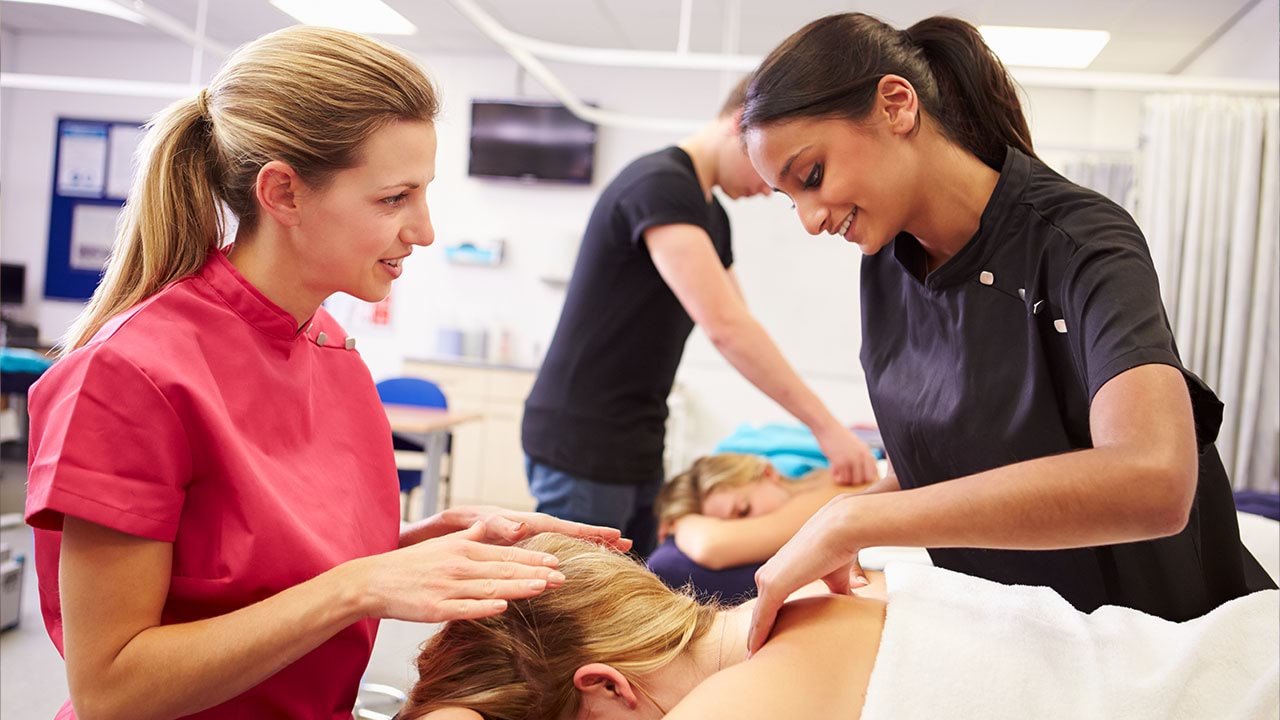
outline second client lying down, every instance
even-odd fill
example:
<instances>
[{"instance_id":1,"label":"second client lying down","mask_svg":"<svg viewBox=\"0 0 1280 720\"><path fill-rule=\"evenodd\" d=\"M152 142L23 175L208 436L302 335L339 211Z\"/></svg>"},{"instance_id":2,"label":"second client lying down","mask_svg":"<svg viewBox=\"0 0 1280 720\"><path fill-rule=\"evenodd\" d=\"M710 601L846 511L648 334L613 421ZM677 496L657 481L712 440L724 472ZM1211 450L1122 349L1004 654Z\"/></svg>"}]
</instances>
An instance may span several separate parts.
<instances>
[{"instance_id":1,"label":"second client lying down","mask_svg":"<svg viewBox=\"0 0 1280 720\"><path fill-rule=\"evenodd\" d=\"M837 494L864 491L870 486L843 486L835 484L828 469L816 469L797 479L786 478L765 458L749 454L723 453L699 458L687 470L665 482L656 505L660 526L661 545L648 559L649 568L673 589L690 585L701 599L715 595L728 602L747 600L755 594L754 571L782 547L817 510Z\"/></svg>"}]
</instances>

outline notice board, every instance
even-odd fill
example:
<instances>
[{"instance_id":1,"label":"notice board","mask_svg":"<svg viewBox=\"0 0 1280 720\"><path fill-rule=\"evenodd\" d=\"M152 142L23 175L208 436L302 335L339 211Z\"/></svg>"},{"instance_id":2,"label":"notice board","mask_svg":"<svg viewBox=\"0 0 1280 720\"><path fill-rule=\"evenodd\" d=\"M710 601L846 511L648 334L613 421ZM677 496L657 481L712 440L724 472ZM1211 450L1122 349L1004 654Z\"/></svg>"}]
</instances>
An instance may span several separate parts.
<instances>
[{"instance_id":1,"label":"notice board","mask_svg":"<svg viewBox=\"0 0 1280 720\"><path fill-rule=\"evenodd\" d=\"M115 237L116 226L132 180L134 155L143 135L143 122L58 118L47 249L44 297L56 299L85 300L91 297L99 281Z\"/></svg>"}]
</instances>

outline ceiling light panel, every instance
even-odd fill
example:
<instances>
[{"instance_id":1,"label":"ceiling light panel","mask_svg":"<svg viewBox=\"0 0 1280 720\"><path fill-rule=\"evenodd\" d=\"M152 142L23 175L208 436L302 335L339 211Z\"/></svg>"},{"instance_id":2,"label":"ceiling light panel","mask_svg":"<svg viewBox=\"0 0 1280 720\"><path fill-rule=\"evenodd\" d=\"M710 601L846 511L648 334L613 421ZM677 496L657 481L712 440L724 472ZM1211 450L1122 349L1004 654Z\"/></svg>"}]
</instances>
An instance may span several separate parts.
<instances>
[{"instance_id":1,"label":"ceiling light panel","mask_svg":"<svg viewBox=\"0 0 1280 720\"><path fill-rule=\"evenodd\" d=\"M1003 26L983 25L979 29L987 44L1006 66L1043 67L1079 69L1087 68L1110 40L1110 32L1097 30Z\"/></svg>"},{"instance_id":2,"label":"ceiling light panel","mask_svg":"<svg viewBox=\"0 0 1280 720\"><path fill-rule=\"evenodd\" d=\"M381 0L271 0L271 4L304 24L333 27L361 33L384 35L411 35L417 33L417 27Z\"/></svg>"},{"instance_id":3,"label":"ceiling light panel","mask_svg":"<svg viewBox=\"0 0 1280 720\"><path fill-rule=\"evenodd\" d=\"M60 7L113 17L139 24L145 24L145 20L141 14L120 5L110 0L4 0L10 2Z\"/></svg>"}]
</instances>

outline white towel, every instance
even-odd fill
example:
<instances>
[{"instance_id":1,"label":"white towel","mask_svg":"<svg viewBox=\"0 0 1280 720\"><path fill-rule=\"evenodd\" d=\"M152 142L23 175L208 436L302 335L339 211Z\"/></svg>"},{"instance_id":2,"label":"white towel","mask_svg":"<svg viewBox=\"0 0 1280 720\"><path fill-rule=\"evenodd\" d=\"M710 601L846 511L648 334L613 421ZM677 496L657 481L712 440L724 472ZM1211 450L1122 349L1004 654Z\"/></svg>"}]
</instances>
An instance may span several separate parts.
<instances>
[{"instance_id":1,"label":"white towel","mask_svg":"<svg viewBox=\"0 0 1280 720\"><path fill-rule=\"evenodd\" d=\"M1130 609L1108 606L1084 615L1048 588L1004 585L925 565L893 563L885 569L889 598L885 627L863 710L862 720L965 720L1085 720L1270 719L1280 718L1280 590L1263 591L1234 600L1197 619L1177 624Z\"/></svg>"}]
</instances>

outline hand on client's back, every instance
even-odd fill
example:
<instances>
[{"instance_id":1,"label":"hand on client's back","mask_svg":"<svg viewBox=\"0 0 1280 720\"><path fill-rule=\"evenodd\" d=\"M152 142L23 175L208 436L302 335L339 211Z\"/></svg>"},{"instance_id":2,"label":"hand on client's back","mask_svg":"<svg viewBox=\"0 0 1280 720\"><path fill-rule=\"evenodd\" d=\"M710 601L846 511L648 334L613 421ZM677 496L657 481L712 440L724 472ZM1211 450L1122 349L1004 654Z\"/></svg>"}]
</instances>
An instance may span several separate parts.
<instances>
[{"instance_id":1,"label":"hand on client's back","mask_svg":"<svg viewBox=\"0 0 1280 720\"><path fill-rule=\"evenodd\" d=\"M867 585L867 580L858 560L859 548L851 532L857 521L858 494L843 494L830 501L814 514L782 548L755 573L759 594L752 616L748 639L748 652L755 653L766 642L781 606L794 591L816 580L822 580L833 593L848 594L852 588Z\"/></svg>"},{"instance_id":2,"label":"hand on client's back","mask_svg":"<svg viewBox=\"0 0 1280 720\"><path fill-rule=\"evenodd\" d=\"M837 426L827 431L815 434L821 450L828 460L834 482L839 485L862 485L876 481L879 477L875 459L869 447L846 428Z\"/></svg>"}]
</instances>

